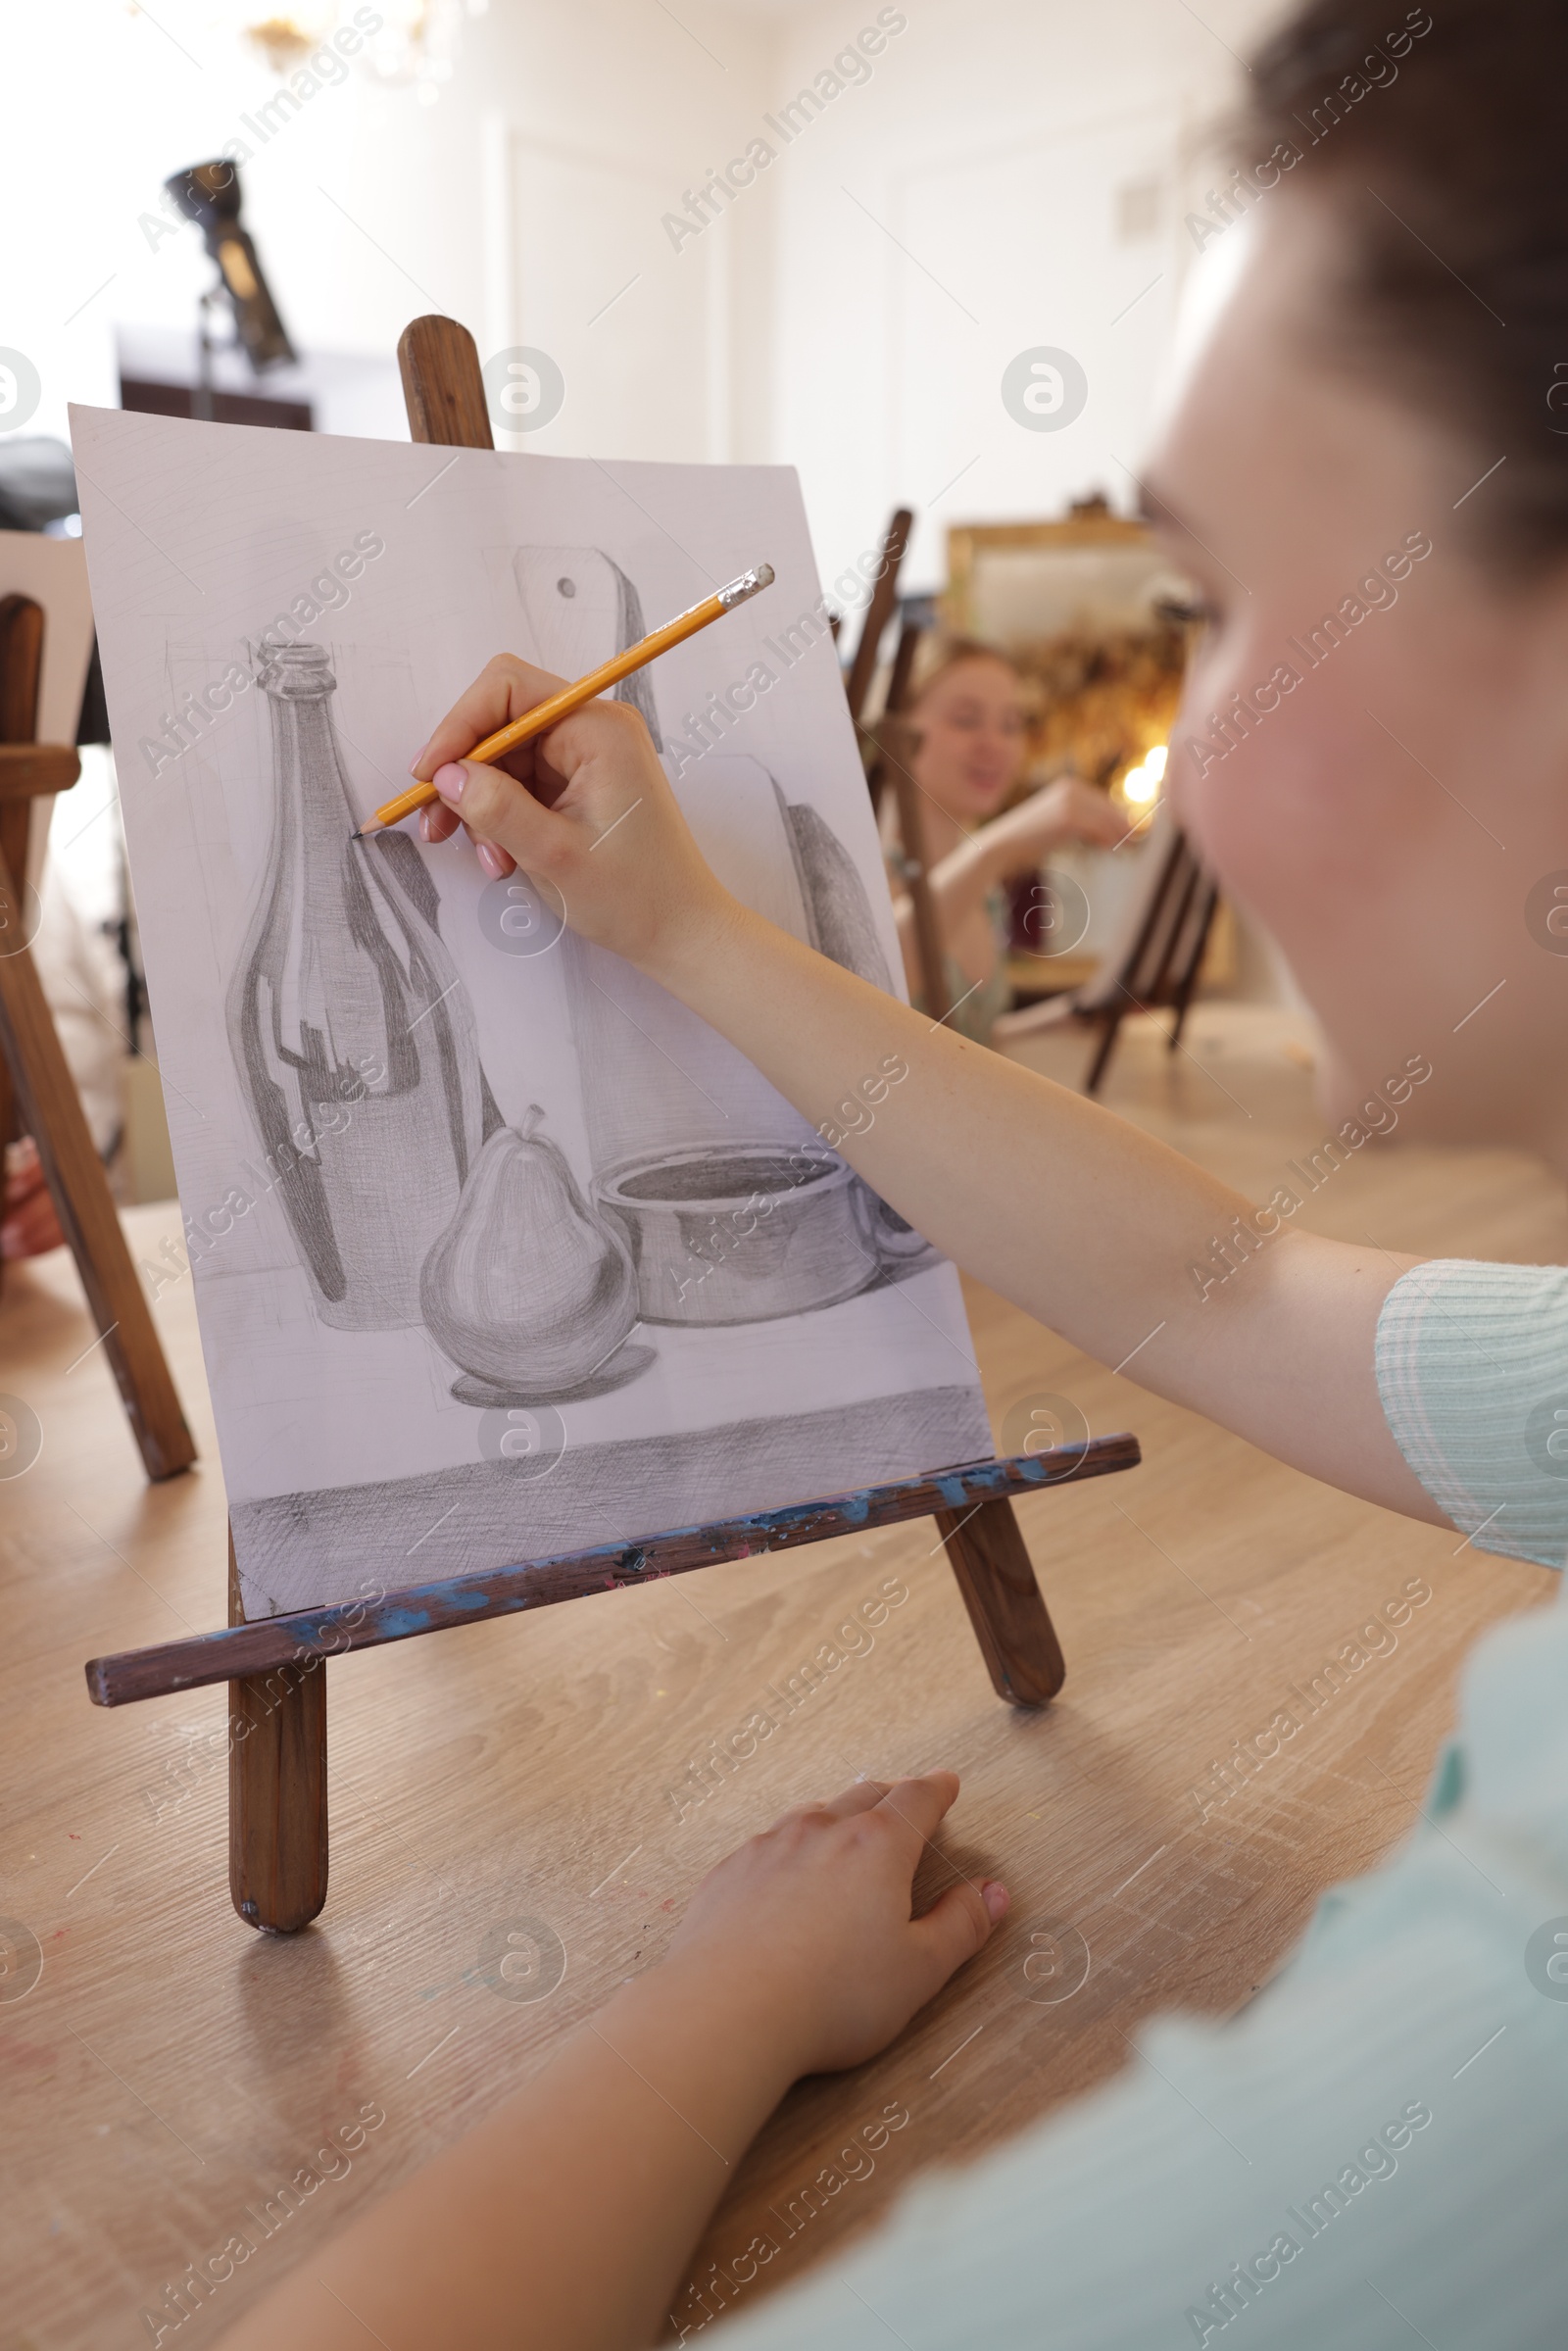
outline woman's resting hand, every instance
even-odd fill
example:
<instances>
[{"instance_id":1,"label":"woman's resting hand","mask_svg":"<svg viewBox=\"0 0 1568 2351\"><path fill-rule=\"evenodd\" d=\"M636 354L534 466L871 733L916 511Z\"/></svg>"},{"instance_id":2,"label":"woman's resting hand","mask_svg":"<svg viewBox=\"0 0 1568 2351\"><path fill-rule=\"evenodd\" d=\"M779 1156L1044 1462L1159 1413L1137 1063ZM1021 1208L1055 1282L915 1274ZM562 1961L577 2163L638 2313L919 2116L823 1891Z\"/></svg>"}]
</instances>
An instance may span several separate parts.
<instances>
[{"instance_id":1,"label":"woman's resting hand","mask_svg":"<svg viewBox=\"0 0 1568 2351\"><path fill-rule=\"evenodd\" d=\"M664 1964L720 2004L738 1999L767 2024L788 2076L842 2069L861 2063L884 2048L960 1965L982 1947L1009 1900L1000 1882L956 1879L921 1917L911 1918L911 1885L922 1852L959 1792L957 1775L941 1770L894 1783L858 1782L829 1801L791 1811L714 1867L693 1896Z\"/></svg>"}]
</instances>

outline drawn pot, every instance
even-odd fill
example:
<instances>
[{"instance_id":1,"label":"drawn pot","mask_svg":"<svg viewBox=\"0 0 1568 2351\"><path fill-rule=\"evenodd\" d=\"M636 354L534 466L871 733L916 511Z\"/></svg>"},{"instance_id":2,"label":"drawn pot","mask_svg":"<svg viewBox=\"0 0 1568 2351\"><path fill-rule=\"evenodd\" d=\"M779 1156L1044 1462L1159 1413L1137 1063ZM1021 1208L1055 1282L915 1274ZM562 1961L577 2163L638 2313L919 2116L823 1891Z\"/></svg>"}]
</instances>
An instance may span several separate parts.
<instances>
[{"instance_id":1,"label":"drawn pot","mask_svg":"<svg viewBox=\"0 0 1568 2351\"><path fill-rule=\"evenodd\" d=\"M882 1268L875 1237L875 1198L838 1157L808 1147L788 1151L772 1141L647 1152L622 1162L598 1181L597 1201L625 1231L638 1276L640 1316L647 1321L710 1326L765 1320L807 1312L842 1300L865 1287Z\"/></svg>"}]
</instances>

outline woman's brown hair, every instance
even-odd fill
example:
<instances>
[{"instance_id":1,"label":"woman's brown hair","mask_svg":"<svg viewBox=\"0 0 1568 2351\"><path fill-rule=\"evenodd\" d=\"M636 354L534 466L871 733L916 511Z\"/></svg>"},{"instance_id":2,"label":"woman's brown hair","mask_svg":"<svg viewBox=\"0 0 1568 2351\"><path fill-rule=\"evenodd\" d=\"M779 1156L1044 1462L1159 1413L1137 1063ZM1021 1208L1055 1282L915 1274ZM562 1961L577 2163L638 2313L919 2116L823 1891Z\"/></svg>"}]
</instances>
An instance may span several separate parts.
<instances>
[{"instance_id":1,"label":"woman's brown hair","mask_svg":"<svg viewBox=\"0 0 1568 2351\"><path fill-rule=\"evenodd\" d=\"M1564 158L1563 92L1568 83L1568 8L1559 0L1444 0L1403 14L1387 0L1309 0L1256 50L1237 152L1245 175L1275 158L1279 186L1320 190L1332 200L1347 237L1347 269L1324 323L1323 351L1387 383L1437 422L1458 429L1495 477L1460 519L1477 550L1514 571L1537 572L1568 558L1568 165Z\"/></svg>"},{"instance_id":2,"label":"woman's brown hair","mask_svg":"<svg viewBox=\"0 0 1568 2351\"><path fill-rule=\"evenodd\" d=\"M939 681L956 669L975 661L998 662L1016 675L1016 668L1008 655L996 646L974 638L926 639L919 650L907 708L910 711Z\"/></svg>"}]
</instances>

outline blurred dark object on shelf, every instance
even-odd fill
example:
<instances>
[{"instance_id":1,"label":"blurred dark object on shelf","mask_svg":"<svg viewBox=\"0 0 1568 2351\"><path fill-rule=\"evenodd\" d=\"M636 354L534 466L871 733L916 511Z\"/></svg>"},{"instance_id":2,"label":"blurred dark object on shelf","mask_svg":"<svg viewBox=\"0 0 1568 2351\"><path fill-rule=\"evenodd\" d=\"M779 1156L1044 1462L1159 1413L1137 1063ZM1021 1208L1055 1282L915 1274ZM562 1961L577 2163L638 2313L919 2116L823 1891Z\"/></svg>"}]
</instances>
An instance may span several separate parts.
<instances>
[{"instance_id":1,"label":"blurred dark object on shelf","mask_svg":"<svg viewBox=\"0 0 1568 2351\"><path fill-rule=\"evenodd\" d=\"M221 289L232 311L237 338L258 374L274 366L292 364L297 357L268 286L253 240L241 224L242 198L237 167L221 158L173 174L164 182L186 219L201 228L206 249L218 267Z\"/></svg>"},{"instance_id":2,"label":"blurred dark object on shelf","mask_svg":"<svg viewBox=\"0 0 1568 2351\"><path fill-rule=\"evenodd\" d=\"M186 384L173 384L122 375L121 379L121 406L127 411L215 421L309 431L313 429L313 411L307 402L274 398L263 393L232 392Z\"/></svg>"},{"instance_id":3,"label":"blurred dark object on shelf","mask_svg":"<svg viewBox=\"0 0 1568 2351\"><path fill-rule=\"evenodd\" d=\"M121 322L115 330L121 405L128 411L173 416L201 416L203 392L210 404L210 420L382 439L403 437L407 430L396 364L384 356L309 350L293 365L273 368L258 383L241 347L226 343L204 353L198 329Z\"/></svg>"},{"instance_id":4,"label":"blurred dark object on shelf","mask_svg":"<svg viewBox=\"0 0 1568 2351\"><path fill-rule=\"evenodd\" d=\"M163 184L185 219L198 226L218 272L216 283L198 297L197 361L194 384L170 384L122 372L122 402L127 410L212 420L312 429L310 408L248 391L216 389L216 366L225 351L242 352L252 376L299 363L265 277L255 245L240 220L242 198L237 167L221 158L172 174ZM230 313L234 330L233 342L220 345L214 333L214 314L221 304Z\"/></svg>"}]
</instances>

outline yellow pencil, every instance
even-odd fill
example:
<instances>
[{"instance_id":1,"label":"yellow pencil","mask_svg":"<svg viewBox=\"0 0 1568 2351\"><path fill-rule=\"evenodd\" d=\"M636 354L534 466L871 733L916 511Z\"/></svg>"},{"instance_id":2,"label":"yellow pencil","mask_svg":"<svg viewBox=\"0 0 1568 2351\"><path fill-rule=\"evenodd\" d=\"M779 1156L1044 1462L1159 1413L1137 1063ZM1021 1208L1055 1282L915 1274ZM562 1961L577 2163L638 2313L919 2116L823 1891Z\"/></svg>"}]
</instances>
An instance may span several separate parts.
<instances>
[{"instance_id":1,"label":"yellow pencil","mask_svg":"<svg viewBox=\"0 0 1568 2351\"><path fill-rule=\"evenodd\" d=\"M545 732L597 696L771 584L776 574L766 563L740 576L589 674L479 742L465 758L477 762L493 762L514 747ZM392 825L440 798L431 782L421 780L379 808L359 827L360 837Z\"/></svg>"}]
</instances>

